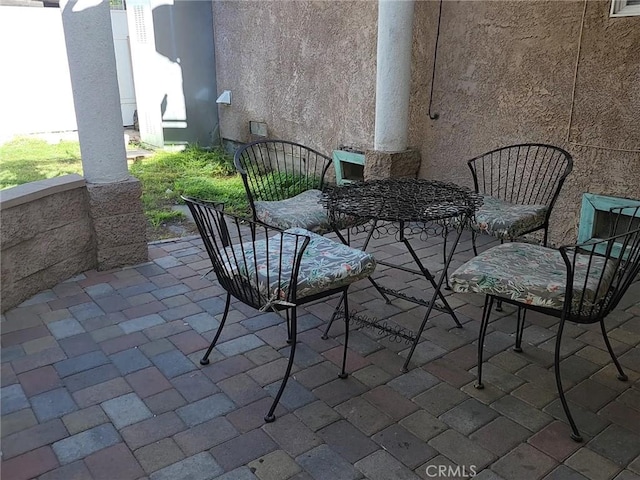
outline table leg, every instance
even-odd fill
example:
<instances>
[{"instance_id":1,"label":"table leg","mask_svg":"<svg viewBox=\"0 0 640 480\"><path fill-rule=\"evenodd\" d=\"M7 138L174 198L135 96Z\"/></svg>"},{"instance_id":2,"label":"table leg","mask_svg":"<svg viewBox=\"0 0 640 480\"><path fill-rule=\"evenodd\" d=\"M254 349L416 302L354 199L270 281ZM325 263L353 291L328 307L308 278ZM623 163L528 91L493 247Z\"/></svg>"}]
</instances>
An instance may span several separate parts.
<instances>
[{"instance_id":1,"label":"table leg","mask_svg":"<svg viewBox=\"0 0 640 480\"><path fill-rule=\"evenodd\" d=\"M447 274L447 271L462 234L463 229L460 228L447 258L443 269L437 282L427 268L423 266L409 242L406 238L401 238L417 264L434 288L434 293L428 307L422 323L415 337L414 341L401 370L404 373L408 372L408 366L410 361L419 341L435 304L437 298L439 297L454 320L458 328L462 327L453 310L446 300L441 291L442 285Z\"/></svg>"},{"instance_id":2,"label":"table leg","mask_svg":"<svg viewBox=\"0 0 640 480\"><path fill-rule=\"evenodd\" d=\"M406 238L401 239L404 242L407 249L424 276L431 284L434 289L435 294L434 297L430 303L434 302L436 297L438 297L444 305L444 307L454 320L458 328L462 327L455 313L448 303L445 296L441 293L441 286L443 282L443 279L446 275L447 266L449 262L447 261L443 270L444 276L443 278L442 273L438 283L435 282L435 277L430 272L420 261L417 255Z\"/></svg>"},{"instance_id":3,"label":"table leg","mask_svg":"<svg viewBox=\"0 0 640 480\"><path fill-rule=\"evenodd\" d=\"M346 302L346 291L341 297L323 334L320 338L324 339L328 339L328 334L333 323L337 317L340 310L341 305ZM347 229L347 238L344 237L338 228L336 228L334 224L333 230L343 244L350 246L350 229ZM374 280L369 276L367 278L378 292L384 299L387 304L392 303L388 296L384 293ZM362 248L363 251L365 251L371 239L378 221L373 221L373 225L369 232Z\"/></svg>"},{"instance_id":4,"label":"table leg","mask_svg":"<svg viewBox=\"0 0 640 480\"><path fill-rule=\"evenodd\" d=\"M378 222L377 220L373 220L371 226L361 250L365 252L377 226ZM368 281L372 284L377 291L383 298L387 304L391 304L391 300L384 292L380 287L371 277L367 277ZM343 244L350 245L349 240L351 239L345 239L341 232L336 228L334 228L334 231ZM335 314L334 314L323 337L324 339L328 334L329 329L335 318ZM349 230L346 231L349 233Z\"/></svg>"}]
</instances>

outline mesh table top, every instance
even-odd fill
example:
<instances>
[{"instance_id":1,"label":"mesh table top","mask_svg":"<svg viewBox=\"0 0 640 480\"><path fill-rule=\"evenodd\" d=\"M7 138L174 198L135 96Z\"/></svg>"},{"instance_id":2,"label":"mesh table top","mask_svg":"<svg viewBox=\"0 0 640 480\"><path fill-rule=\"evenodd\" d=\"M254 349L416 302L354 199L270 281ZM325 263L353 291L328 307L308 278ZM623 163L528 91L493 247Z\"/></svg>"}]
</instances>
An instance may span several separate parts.
<instances>
[{"instance_id":1,"label":"mesh table top","mask_svg":"<svg viewBox=\"0 0 640 480\"><path fill-rule=\"evenodd\" d=\"M465 215L470 217L482 204L482 197L469 189L452 183L422 179L384 179L353 183L339 186L326 186L323 192L322 202L331 214L349 215L363 219L372 219L386 221L415 222L427 222Z\"/></svg>"}]
</instances>

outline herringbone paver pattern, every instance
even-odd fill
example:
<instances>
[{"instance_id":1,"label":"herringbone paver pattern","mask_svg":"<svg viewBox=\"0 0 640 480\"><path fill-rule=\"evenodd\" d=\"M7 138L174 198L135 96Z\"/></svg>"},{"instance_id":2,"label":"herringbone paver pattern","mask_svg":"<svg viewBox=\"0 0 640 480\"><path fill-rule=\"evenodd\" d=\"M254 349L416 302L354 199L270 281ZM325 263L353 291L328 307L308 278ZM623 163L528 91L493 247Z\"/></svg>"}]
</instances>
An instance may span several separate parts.
<instances>
[{"instance_id":1,"label":"herringbone paver pattern","mask_svg":"<svg viewBox=\"0 0 640 480\"><path fill-rule=\"evenodd\" d=\"M37 295L2 316L2 475L8 479L213 479L359 479L466 478L520 480L537 479L640 479L640 281L635 284L608 320L612 343L630 379L625 384L617 380L597 327L570 325L566 330L563 369L568 398L586 441L579 445L570 440L556 392L552 366L556 320L529 313L523 353L512 352L515 318L509 306L491 323L486 341L485 390L475 390L476 344L482 297L446 293L465 328L458 329L447 315L434 314L413 358L411 371L399 374L409 345L352 324L347 380L337 379L345 327L335 324L327 340L320 339L337 298L300 308L299 339L293 376L277 410L277 422L265 425L263 418L278 387L289 350L284 322L277 314L258 312L236 301L210 364L202 367L198 361L214 334L224 307L225 292L215 282L201 276L211 268L198 238L192 237L150 244L151 263L107 272L88 271ZM426 309L401 300L386 305L367 281L352 286L350 307L365 315L415 331ZM381 265L374 275L380 282L416 296L424 295L425 282ZM429 267L441 268L440 238L415 242L420 256ZM401 261L411 260L393 238L375 239L376 256ZM471 256L468 237L455 255L457 265Z\"/></svg>"}]
</instances>

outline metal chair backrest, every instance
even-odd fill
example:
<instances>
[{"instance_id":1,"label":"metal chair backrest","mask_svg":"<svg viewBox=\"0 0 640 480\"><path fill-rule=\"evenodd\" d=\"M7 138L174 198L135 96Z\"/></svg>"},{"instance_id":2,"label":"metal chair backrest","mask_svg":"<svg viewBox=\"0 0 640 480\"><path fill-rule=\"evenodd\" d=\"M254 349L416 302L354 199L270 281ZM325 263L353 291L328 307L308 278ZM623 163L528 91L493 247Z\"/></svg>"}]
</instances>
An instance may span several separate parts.
<instances>
[{"instance_id":1,"label":"metal chair backrest","mask_svg":"<svg viewBox=\"0 0 640 480\"><path fill-rule=\"evenodd\" d=\"M561 247L560 251L567 267L567 297L565 301L565 313L567 320L579 323L592 323L605 318L617 305L640 273L640 206L635 207L617 207L610 210L612 217L609 238L592 240L581 245ZM592 292L597 292L598 301L594 302L587 298L588 281ZM585 276L582 285L576 285L575 280L577 269ZM576 297L575 292L581 292ZM569 285L575 286L570 290Z\"/></svg>"},{"instance_id":2,"label":"metal chair backrest","mask_svg":"<svg viewBox=\"0 0 640 480\"><path fill-rule=\"evenodd\" d=\"M234 163L243 180L249 201L255 216L254 201L275 201L284 200L311 189L322 189L328 169L332 163L332 159L308 147L297 143L279 140L260 140L241 146L234 155Z\"/></svg>"},{"instance_id":3,"label":"metal chair backrest","mask_svg":"<svg viewBox=\"0 0 640 480\"><path fill-rule=\"evenodd\" d=\"M280 300L295 304L296 300L297 280L301 259L309 240L308 236L287 233L223 212L223 205L190 198L182 197L191 211L218 280L222 288L241 301L257 309L261 309L273 302L275 296ZM279 286L276 292L269 292L267 287L275 284ZM287 242L289 254L293 250L294 255L288 255L282 248Z\"/></svg>"},{"instance_id":4,"label":"metal chair backrest","mask_svg":"<svg viewBox=\"0 0 640 480\"><path fill-rule=\"evenodd\" d=\"M472 173L476 192L498 198L509 203L525 205L546 205L548 209L547 216L549 215L567 175L572 171L573 163L571 155L563 149L550 145L529 143L509 146L494 150L469 160L468 165Z\"/></svg>"}]
</instances>

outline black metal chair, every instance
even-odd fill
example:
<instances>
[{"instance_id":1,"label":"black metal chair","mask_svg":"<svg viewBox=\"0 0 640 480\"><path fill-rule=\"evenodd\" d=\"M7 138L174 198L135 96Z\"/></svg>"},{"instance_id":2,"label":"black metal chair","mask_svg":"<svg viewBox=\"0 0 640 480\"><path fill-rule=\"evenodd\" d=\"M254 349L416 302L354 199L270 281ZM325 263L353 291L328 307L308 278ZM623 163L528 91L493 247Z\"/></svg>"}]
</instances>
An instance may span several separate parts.
<instances>
[{"instance_id":1,"label":"black metal chair","mask_svg":"<svg viewBox=\"0 0 640 480\"><path fill-rule=\"evenodd\" d=\"M483 154L467 161L472 174L475 192L482 195L483 203L469 223L472 233L472 244L474 255L478 254L476 240L477 234L488 234L500 239L501 243L505 241L514 241L521 236L543 229L542 245L547 246L549 218L565 180L574 167L571 155L559 147L544 144L528 143L503 147ZM444 248L444 259L447 255L447 242L445 233ZM448 274L445 281L449 289Z\"/></svg>"},{"instance_id":2,"label":"black metal chair","mask_svg":"<svg viewBox=\"0 0 640 480\"><path fill-rule=\"evenodd\" d=\"M611 236L606 239L597 239L581 244L566 246L555 249L524 243L506 243L490 248L458 268L451 276L452 287L455 292L474 292L486 295L478 342L477 388L482 388L482 368L483 346L494 299L517 306L517 324L514 350L521 351L526 309L560 318L556 338L554 364L557 387L562 405L572 431L571 437L576 441L583 441L566 402L560 374L560 353L563 330L567 321L583 324L599 323L605 344L618 371L618 378L623 381L627 379L611 347L604 324L605 317L613 310L640 272L640 207L612 208Z\"/></svg>"},{"instance_id":3,"label":"black metal chair","mask_svg":"<svg viewBox=\"0 0 640 480\"><path fill-rule=\"evenodd\" d=\"M345 369L349 332L349 316L347 290L350 284L371 274L376 266L373 256L300 228L293 228L283 231L224 213L222 205L195 199L182 197L192 213L220 286L227 291L225 309L217 331L200 363L206 366L209 362L209 356L220 336L229 312L231 296L250 306L262 311L269 310L286 312L288 340L291 346L288 363L282 382L265 420L270 423L275 420L274 411L282 395L291 371L296 349L297 327L297 306L335 294L341 294L344 302L345 338L342 367L340 377L344 379L347 375Z\"/></svg>"},{"instance_id":4,"label":"black metal chair","mask_svg":"<svg viewBox=\"0 0 640 480\"><path fill-rule=\"evenodd\" d=\"M306 146L293 142L278 140L260 140L241 146L234 155L234 164L242 177L254 220L283 229L299 227L321 234L327 233L333 230L325 208L320 203L322 189L328 169L332 164L332 159Z\"/></svg>"},{"instance_id":5,"label":"black metal chair","mask_svg":"<svg viewBox=\"0 0 640 480\"><path fill-rule=\"evenodd\" d=\"M543 246L547 245L549 218L566 178L572 170L573 164L571 155L563 149L551 145L530 143L503 147L473 158L467 162L472 174L475 191L483 196L484 203L478 210L471 223L474 254L478 255L475 238L477 233L489 234L503 240L513 241L523 235L543 229Z\"/></svg>"}]
</instances>

